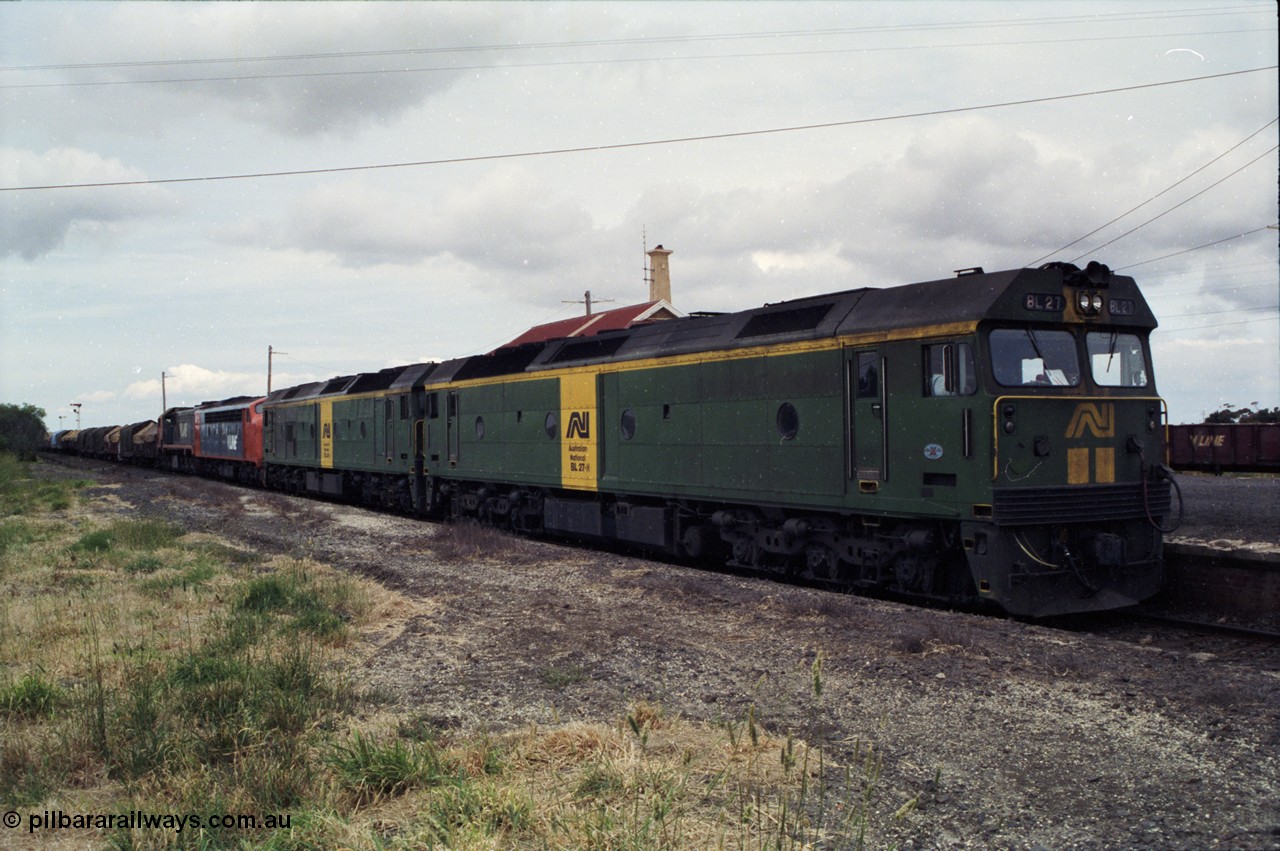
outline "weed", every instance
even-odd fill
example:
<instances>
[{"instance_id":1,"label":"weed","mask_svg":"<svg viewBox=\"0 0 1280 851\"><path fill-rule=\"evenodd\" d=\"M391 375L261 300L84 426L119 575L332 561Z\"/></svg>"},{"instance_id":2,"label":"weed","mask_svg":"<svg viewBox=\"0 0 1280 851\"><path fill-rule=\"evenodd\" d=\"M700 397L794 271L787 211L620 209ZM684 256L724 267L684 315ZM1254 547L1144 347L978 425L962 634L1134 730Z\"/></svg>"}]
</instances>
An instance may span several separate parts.
<instances>
[{"instance_id":1,"label":"weed","mask_svg":"<svg viewBox=\"0 0 1280 851\"><path fill-rule=\"evenodd\" d=\"M11 806L35 806L63 784L62 776L51 763L48 755L44 753L27 738L6 733L0 740L0 800Z\"/></svg>"},{"instance_id":2,"label":"weed","mask_svg":"<svg viewBox=\"0 0 1280 851\"><path fill-rule=\"evenodd\" d=\"M533 824L534 805L528 796L510 788L500 788L489 785L463 782L445 787L432 796L426 818L428 828L424 839L433 844L437 842L447 848L466 844L468 840L522 831Z\"/></svg>"},{"instance_id":3,"label":"weed","mask_svg":"<svg viewBox=\"0 0 1280 851\"><path fill-rule=\"evenodd\" d=\"M137 573L148 574L153 573L166 565L160 558L150 554L146 554L134 559L124 566L125 571L129 573Z\"/></svg>"},{"instance_id":4,"label":"weed","mask_svg":"<svg viewBox=\"0 0 1280 851\"><path fill-rule=\"evenodd\" d=\"M31 543L38 539L38 535L34 526L21 520L11 520L0 523L0 556L12 549L16 549Z\"/></svg>"},{"instance_id":5,"label":"weed","mask_svg":"<svg viewBox=\"0 0 1280 851\"><path fill-rule=\"evenodd\" d=\"M583 681L587 679L586 671L581 665L571 664L564 667L553 665L542 670L539 674L539 679L545 686L560 691L566 687Z\"/></svg>"},{"instance_id":6,"label":"weed","mask_svg":"<svg viewBox=\"0 0 1280 851\"><path fill-rule=\"evenodd\" d=\"M449 766L435 746L429 743L412 743L397 739L382 741L356 730L345 743L335 745L326 759L327 764L333 768L342 787L352 794L359 803L366 804L374 800L403 794L413 788L437 785L452 777Z\"/></svg>"},{"instance_id":7,"label":"weed","mask_svg":"<svg viewBox=\"0 0 1280 851\"><path fill-rule=\"evenodd\" d=\"M590 766L585 770L574 790L574 796L581 800L586 800L611 797L621 794L626 788L625 780L620 771L610 763L602 762Z\"/></svg>"},{"instance_id":8,"label":"weed","mask_svg":"<svg viewBox=\"0 0 1280 851\"><path fill-rule=\"evenodd\" d=\"M106 529L84 534L73 546L72 549L79 552L96 553L103 553L108 551L115 545L111 532Z\"/></svg>"},{"instance_id":9,"label":"weed","mask_svg":"<svg viewBox=\"0 0 1280 851\"><path fill-rule=\"evenodd\" d=\"M273 613L290 616L289 629L329 640L343 637L354 606L348 584L342 583L321 587L310 578L305 570L296 566L292 570L270 574L251 581L235 607L239 611L257 613Z\"/></svg>"},{"instance_id":10,"label":"weed","mask_svg":"<svg viewBox=\"0 0 1280 851\"><path fill-rule=\"evenodd\" d=\"M975 638L971 630L949 622L930 622L922 626L916 626L900 636L897 642L897 649L909 653L926 655L956 650L972 652L978 655L985 655L986 651Z\"/></svg>"},{"instance_id":11,"label":"weed","mask_svg":"<svg viewBox=\"0 0 1280 851\"><path fill-rule=\"evenodd\" d=\"M409 741L434 743L440 737L440 732L434 720L419 714L406 719L401 719L398 724L397 735Z\"/></svg>"},{"instance_id":12,"label":"weed","mask_svg":"<svg viewBox=\"0 0 1280 851\"><path fill-rule=\"evenodd\" d=\"M43 510L62 511L71 506L74 492L89 483L82 481L33 480L31 472L34 465L20 461L10 453L0 453L0 517L37 513Z\"/></svg>"},{"instance_id":13,"label":"weed","mask_svg":"<svg viewBox=\"0 0 1280 851\"><path fill-rule=\"evenodd\" d=\"M439 557L451 560L470 560L499 559L511 563L529 563L537 559L537 547L533 542L475 522L463 521L439 526L437 535L431 540L431 545Z\"/></svg>"},{"instance_id":14,"label":"weed","mask_svg":"<svg viewBox=\"0 0 1280 851\"><path fill-rule=\"evenodd\" d=\"M67 695L65 691L39 674L28 673L12 685L0 689L0 716L31 718L49 716L58 708L66 703Z\"/></svg>"},{"instance_id":15,"label":"weed","mask_svg":"<svg viewBox=\"0 0 1280 851\"><path fill-rule=\"evenodd\" d=\"M112 525L109 530L117 545L125 549L151 551L170 546L185 533L182 529L166 522L151 520L120 521Z\"/></svg>"}]
</instances>

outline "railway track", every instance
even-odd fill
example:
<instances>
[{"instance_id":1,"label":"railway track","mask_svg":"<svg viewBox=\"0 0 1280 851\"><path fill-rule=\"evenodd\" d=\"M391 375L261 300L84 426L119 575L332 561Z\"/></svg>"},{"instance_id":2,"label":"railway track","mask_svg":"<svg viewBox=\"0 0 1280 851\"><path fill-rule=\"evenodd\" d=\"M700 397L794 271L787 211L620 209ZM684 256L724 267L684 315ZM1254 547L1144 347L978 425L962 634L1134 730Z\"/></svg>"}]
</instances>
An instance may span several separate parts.
<instances>
[{"instance_id":1,"label":"railway track","mask_svg":"<svg viewBox=\"0 0 1280 851\"><path fill-rule=\"evenodd\" d=\"M1087 634L1133 646L1143 647L1169 657L1183 658L1195 663L1239 665L1280 675L1280 633L1269 629L1222 621L1208 621L1150 608L1143 608L1059 619L1049 625L1069 632Z\"/></svg>"},{"instance_id":2,"label":"railway track","mask_svg":"<svg viewBox=\"0 0 1280 851\"><path fill-rule=\"evenodd\" d=\"M1231 636L1246 640L1255 640L1280 645L1280 631L1219 621L1209 621L1179 616L1150 610L1139 609L1130 613L1132 617L1144 622L1204 633Z\"/></svg>"}]
</instances>

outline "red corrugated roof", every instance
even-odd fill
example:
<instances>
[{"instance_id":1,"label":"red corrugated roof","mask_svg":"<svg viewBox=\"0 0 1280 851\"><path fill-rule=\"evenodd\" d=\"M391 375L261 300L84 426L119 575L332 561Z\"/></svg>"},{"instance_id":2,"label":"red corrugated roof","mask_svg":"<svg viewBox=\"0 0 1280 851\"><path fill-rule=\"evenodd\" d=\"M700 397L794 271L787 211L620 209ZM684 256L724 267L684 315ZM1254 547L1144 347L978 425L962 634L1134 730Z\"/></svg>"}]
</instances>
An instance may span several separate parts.
<instances>
[{"instance_id":1,"label":"red corrugated roof","mask_svg":"<svg viewBox=\"0 0 1280 851\"><path fill-rule=\"evenodd\" d=\"M533 327L500 348L507 348L532 343L546 342L551 340L592 335L606 331L624 329L662 313L668 314L662 318L681 315L673 307L664 301L659 300L614 309L597 313L590 316L578 316Z\"/></svg>"}]
</instances>

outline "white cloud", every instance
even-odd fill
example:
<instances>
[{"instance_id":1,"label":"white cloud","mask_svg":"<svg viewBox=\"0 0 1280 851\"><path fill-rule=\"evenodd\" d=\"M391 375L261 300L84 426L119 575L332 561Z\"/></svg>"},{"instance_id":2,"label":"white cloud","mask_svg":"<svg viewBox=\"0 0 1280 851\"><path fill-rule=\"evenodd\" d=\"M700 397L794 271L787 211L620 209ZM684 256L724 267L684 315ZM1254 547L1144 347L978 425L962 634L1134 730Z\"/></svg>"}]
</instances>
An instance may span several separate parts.
<instances>
[{"instance_id":1,"label":"white cloud","mask_svg":"<svg viewBox=\"0 0 1280 851\"><path fill-rule=\"evenodd\" d=\"M165 370L164 388L169 404L191 404L236 396L262 394L265 390L266 374L239 373L207 368L189 363L170 367ZM161 393L161 382L158 378L130 383L123 392L127 398L147 400L159 398Z\"/></svg>"}]
</instances>

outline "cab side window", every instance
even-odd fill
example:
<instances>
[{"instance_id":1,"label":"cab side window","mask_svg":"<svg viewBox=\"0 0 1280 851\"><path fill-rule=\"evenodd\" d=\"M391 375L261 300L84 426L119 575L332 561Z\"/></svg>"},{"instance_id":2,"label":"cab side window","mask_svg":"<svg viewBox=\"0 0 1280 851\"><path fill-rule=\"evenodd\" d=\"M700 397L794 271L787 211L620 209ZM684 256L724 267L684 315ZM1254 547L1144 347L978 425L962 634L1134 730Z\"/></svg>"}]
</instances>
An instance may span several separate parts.
<instances>
[{"instance_id":1,"label":"cab side window","mask_svg":"<svg viewBox=\"0 0 1280 851\"><path fill-rule=\"evenodd\" d=\"M927 345L923 347L924 383L924 396L962 396L973 395L976 391L976 373L972 346L968 343L959 342Z\"/></svg>"},{"instance_id":2,"label":"cab side window","mask_svg":"<svg viewBox=\"0 0 1280 851\"><path fill-rule=\"evenodd\" d=\"M858 354L857 367L857 389L856 394L857 398L876 398L880 395L876 352L862 352Z\"/></svg>"}]
</instances>

